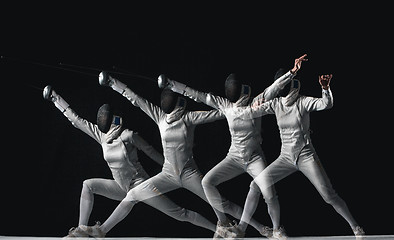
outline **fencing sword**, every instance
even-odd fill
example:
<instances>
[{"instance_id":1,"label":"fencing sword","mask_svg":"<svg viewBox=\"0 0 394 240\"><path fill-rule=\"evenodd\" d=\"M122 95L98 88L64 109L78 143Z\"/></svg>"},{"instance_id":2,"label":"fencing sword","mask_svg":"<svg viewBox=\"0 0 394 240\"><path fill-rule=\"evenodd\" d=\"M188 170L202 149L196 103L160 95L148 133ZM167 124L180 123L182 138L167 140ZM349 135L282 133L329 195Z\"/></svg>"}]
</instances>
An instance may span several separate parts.
<instances>
[{"instance_id":1,"label":"fencing sword","mask_svg":"<svg viewBox=\"0 0 394 240\"><path fill-rule=\"evenodd\" d=\"M34 65L46 68L50 68L59 70L63 70L85 75L92 76L96 76L95 74L81 71L77 70L71 69L66 68L55 65L54 65L43 63L36 61L28 60L12 57L10 57L2 55L1 58L1 59L10 61L17 62L21 63Z\"/></svg>"},{"instance_id":2,"label":"fencing sword","mask_svg":"<svg viewBox=\"0 0 394 240\"><path fill-rule=\"evenodd\" d=\"M27 60L13 57L10 57L2 55L1 58L3 60L9 60L11 61L34 65L42 67L72 72L89 76L97 77L98 75L97 73L87 72L92 71L100 72L105 71L109 73L122 75L134 78L143 79L147 80L156 84L157 84L157 80L151 77L138 74L113 66L113 69L107 70L103 68L90 67L71 64L59 62L57 65L53 65L40 62L31 60Z\"/></svg>"},{"instance_id":3,"label":"fencing sword","mask_svg":"<svg viewBox=\"0 0 394 240\"><path fill-rule=\"evenodd\" d=\"M89 70L101 72L104 71L110 73L122 75L136 78L145 79L152 82L156 83L157 81L157 80L151 77L146 76L130 72L130 71L114 66L112 66L112 70L105 70L101 68L89 67L85 66L81 66L72 64L64 63L59 63L59 65L63 66L76 68L85 70Z\"/></svg>"}]
</instances>

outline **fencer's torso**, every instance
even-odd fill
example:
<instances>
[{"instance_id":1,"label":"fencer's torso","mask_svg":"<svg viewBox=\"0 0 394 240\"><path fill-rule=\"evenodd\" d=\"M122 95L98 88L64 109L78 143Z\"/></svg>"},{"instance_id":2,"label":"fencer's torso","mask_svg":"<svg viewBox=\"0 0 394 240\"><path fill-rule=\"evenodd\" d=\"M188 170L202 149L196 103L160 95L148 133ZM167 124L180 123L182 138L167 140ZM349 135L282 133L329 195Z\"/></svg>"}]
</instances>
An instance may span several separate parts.
<instances>
[{"instance_id":1,"label":"fencer's torso","mask_svg":"<svg viewBox=\"0 0 394 240\"><path fill-rule=\"evenodd\" d=\"M261 145L262 141L261 132L261 118L253 118L247 119L243 117L243 112L245 107L249 106L250 94L250 90L242 93L238 101L234 103L223 97L217 96L210 93L206 93L198 91L189 87L185 87L183 94L198 102L202 102L218 110L224 114L227 120L231 137L231 145L228 154L236 157L244 161L249 161L253 153L254 154L262 154L262 149ZM250 104L252 104L256 101L267 101L273 99L282 88L295 76L289 72L278 79L253 100ZM247 89L245 84L242 89Z\"/></svg>"},{"instance_id":2,"label":"fencer's torso","mask_svg":"<svg viewBox=\"0 0 394 240\"><path fill-rule=\"evenodd\" d=\"M150 177L143 168L141 164L138 160L137 152L137 148L128 140L134 132L126 129L127 130L123 130L120 136L110 142L102 142L103 155L112 173L113 178L124 188L128 188L135 181L140 180L140 178L146 179Z\"/></svg>"},{"instance_id":3,"label":"fencer's torso","mask_svg":"<svg viewBox=\"0 0 394 240\"><path fill-rule=\"evenodd\" d=\"M197 168L193 158L193 146L195 125L212 122L220 119L224 119L224 117L218 110L206 111L186 111L182 110L177 112L177 108L170 114L164 113L161 108L153 104L136 94L127 87L123 93L123 95L134 105L140 108L158 125L161 137L164 158L163 171L169 174L180 175L187 168ZM174 114L176 112L179 114Z\"/></svg>"},{"instance_id":4,"label":"fencer's torso","mask_svg":"<svg viewBox=\"0 0 394 240\"><path fill-rule=\"evenodd\" d=\"M302 104L302 100L303 96L300 96L292 106L287 106L283 104L282 98L278 98L273 100L273 108L276 116L278 128L279 128L282 145L281 146L281 155L285 156L288 159L295 163L296 162L301 151L306 145L311 144L310 133L309 135L310 120L310 116L309 112L304 110Z\"/></svg>"},{"instance_id":5,"label":"fencer's torso","mask_svg":"<svg viewBox=\"0 0 394 240\"><path fill-rule=\"evenodd\" d=\"M173 173L178 176L181 173L185 166L193 164L193 154L192 150L194 137L194 133L195 125L188 125L184 122L183 117L171 123L167 122L165 117L158 122L158 125L161 137L163 149L163 154L165 158L165 161L162 168Z\"/></svg>"},{"instance_id":6,"label":"fencer's torso","mask_svg":"<svg viewBox=\"0 0 394 240\"><path fill-rule=\"evenodd\" d=\"M282 144L281 149L281 156L296 164L296 163L301 152L305 147L309 147L313 148L310 136L310 112L314 111L318 111L331 108L333 105L333 98L330 90L322 90L322 98L309 97L305 96L298 96L294 103L288 106L285 104L282 97L275 98L272 100L263 104L255 109L252 110L250 117L256 117L268 114L275 114L280 134Z\"/></svg>"},{"instance_id":7,"label":"fencer's torso","mask_svg":"<svg viewBox=\"0 0 394 240\"><path fill-rule=\"evenodd\" d=\"M231 145L228 153L234 156L234 155L244 160L244 161L248 161L253 153L257 153L258 154L262 153L261 142L262 142L261 131L261 118L250 119L246 119L242 118L239 114L240 107L226 99L222 99L223 103L219 107L226 117L231 137Z\"/></svg>"},{"instance_id":8,"label":"fencer's torso","mask_svg":"<svg viewBox=\"0 0 394 240\"><path fill-rule=\"evenodd\" d=\"M68 108L64 113L64 114L76 128L80 129L101 144L104 158L110 169L113 177L120 187L126 191L128 191L130 187L134 182L143 180L149 177L138 160L137 149L129 140L135 132L126 129L124 130L118 126L112 125L108 133L107 134L103 133L99 130L97 125L90 122L78 116L72 109Z\"/></svg>"}]
</instances>

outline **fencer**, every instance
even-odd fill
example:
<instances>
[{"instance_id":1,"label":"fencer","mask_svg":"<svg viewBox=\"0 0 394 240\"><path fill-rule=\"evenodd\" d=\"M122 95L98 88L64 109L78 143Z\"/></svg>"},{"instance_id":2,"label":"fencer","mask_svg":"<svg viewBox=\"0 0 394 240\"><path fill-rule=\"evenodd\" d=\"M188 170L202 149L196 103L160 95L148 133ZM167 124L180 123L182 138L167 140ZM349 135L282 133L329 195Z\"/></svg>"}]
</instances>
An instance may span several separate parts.
<instances>
[{"instance_id":1,"label":"fencer","mask_svg":"<svg viewBox=\"0 0 394 240\"><path fill-rule=\"evenodd\" d=\"M161 94L161 100L160 107L153 104L135 93L123 83L109 75L106 71L99 74L99 83L104 86L108 86L129 100L134 106L138 107L150 117L157 125L159 129L161 137L163 150L164 160L162 171L135 188L128 192L127 196L106 221L100 226L98 225L86 227L91 236L100 236L100 234L110 229L123 219L127 215L130 210L128 206L137 202L145 200L179 188L185 188L198 196L208 202L201 184L203 175L198 168L193 157L193 150L194 132L196 125L212 122L216 120L224 119L224 117L220 112L215 110L207 111L186 111L186 100L169 89L164 89ZM214 210L216 216L220 219L225 219L225 223L219 232L215 225L212 227L216 234L224 238L231 238L232 236L230 229L235 227L224 213ZM232 216L240 218L242 214L242 208L234 204L227 201L229 211ZM261 225L252 219L250 225L260 227Z\"/></svg>"},{"instance_id":2,"label":"fencer","mask_svg":"<svg viewBox=\"0 0 394 240\"><path fill-rule=\"evenodd\" d=\"M259 95L251 101L251 86L243 85L235 74L230 74L225 82L225 92L226 98L207 93L197 91L181 83L168 79L164 76L161 77L162 87L167 86L174 91L189 97L195 101L204 103L220 111L226 117L228 124L231 137L231 145L226 157L206 174L202 182L205 193L212 207L226 213L225 204L217 188L218 185L239 175L246 172L254 179L267 165L261 145L262 141L261 132L261 119L257 118L253 119L244 119L239 116L239 111L245 107L256 102L261 103L273 99L278 93L294 76L300 68L302 62L307 60L306 54L295 60L294 67L268 87ZM285 236L284 229L279 227L279 205L274 186L272 186L263 193L273 225L273 230L265 226L258 231L264 236L269 237L273 234L276 236ZM243 215L235 233L238 238L244 236L246 229L251 218L251 212L254 212L258 204L260 196L260 191L257 185L252 182L245 202Z\"/></svg>"},{"instance_id":3,"label":"fencer","mask_svg":"<svg viewBox=\"0 0 394 240\"><path fill-rule=\"evenodd\" d=\"M141 150L158 164L163 165L164 161L164 157L143 139L138 133L123 127L123 121L122 117L115 115L110 105L106 103L100 107L97 113L97 124L94 124L78 116L65 100L58 94L54 90L51 86L45 86L42 97L54 103L57 108L66 116L73 126L79 129L91 137L101 145L104 159L107 163L112 173L113 179L108 179L96 178L84 180L80 200L80 213L78 226L71 229L66 237L88 237L89 235L86 229L90 215L92 211L94 200L94 194L100 195L114 200L121 201L124 199L129 191L142 183L150 177L144 169L138 159L137 150ZM144 200L145 203L180 221L186 221L198 226L214 231L215 225L199 214L181 207L176 204L164 195L150 198ZM100 236L103 237L108 230L104 229ZM128 204L130 211L133 205Z\"/></svg>"},{"instance_id":4,"label":"fencer","mask_svg":"<svg viewBox=\"0 0 394 240\"><path fill-rule=\"evenodd\" d=\"M318 98L299 95L301 82L295 78L279 93L279 97L264 103L257 103L253 106L245 111L245 118L260 117L267 114L275 114L280 132L281 144L281 149L280 156L264 170L253 180L263 191L282 179L297 171L301 171L309 180L314 186L325 201L332 206L349 224L355 236L361 236L365 234L363 230L357 223L351 214L345 202L334 190L313 146L310 135L310 112L330 109L333 105L333 96L330 87L330 82L333 75L319 75L319 82L322 88L322 97ZM275 75L275 79L286 73L280 68Z\"/></svg>"}]
</instances>

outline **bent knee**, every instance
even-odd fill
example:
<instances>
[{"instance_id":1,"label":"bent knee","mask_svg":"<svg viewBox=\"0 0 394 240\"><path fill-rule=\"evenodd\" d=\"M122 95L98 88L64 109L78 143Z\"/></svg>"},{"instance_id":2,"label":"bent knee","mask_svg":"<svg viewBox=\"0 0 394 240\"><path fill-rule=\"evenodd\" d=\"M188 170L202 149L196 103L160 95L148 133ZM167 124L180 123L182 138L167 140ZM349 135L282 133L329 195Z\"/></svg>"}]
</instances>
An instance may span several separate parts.
<instances>
[{"instance_id":1,"label":"bent knee","mask_svg":"<svg viewBox=\"0 0 394 240\"><path fill-rule=\"evenodd\" d=\"M268 188L263 191L262 192L263 197L265 201L267 204L276 202L277 200L278 202L278 198L275 188L272 186Z\"/></svg>"},{"instance_id":2,"label":"bent knee","mask_svg":"<svg viewBox=\"0 0 394 240\"><path fill-rule=\"evenodd\" d=\"M203 187L204 188L208 186L208 187L212 185L211 181L212 182L211 176L210 178L209 175L205 175L207 176L204 176L201 182L201 183Z\"/></svg>"},{"instance_id":3,"label":"bent knee","mask_svg":"<svg viewBox=\"0 0 394 240\"><path fill-rule=\"evenodd\" d=\"M218 178L213 175L215 174L208 174L210 173L206 174L203 178L201 182L203 187L205 188L208 187L212 187L216 186L220 184L220 182Z\"/></svg>"},{"instance_id":4,"label":"bent knee","mask_svg":"<svg viewBox=\"0 0 394 240\"><path fill-rule=\"evenodd\" d=\"M250 183L249 189L250 187L250 191L251 189L252 191L257 193L261 193L260 187L253 181Z\"/></svg>"},{"instance_id":5,"label":"bent knee","mask_svg":"<svg viewBox=\"0 0 394 240\"><path fill-rule=\"evenodd\" d=\"M122 201L127 202L132 202L134 204L140 201L138 200L140 199L137 199L138 194L135 193L134 189L133 189L129 191L128 191L125 198L121 201L124 202Z\"/></svg>"},{"instance_id":6,"label":"bent knee","mask_svg":"<svg viewBox=\"0 0 394 240\"><path fill-rule=\"evenodd\" d=\"M132 201L126 198L122 199L122 200L119 205L123 206L123 208L131 209L137 202L136 201Z\"/></svg>"},{"instance_id":7,"label":"bent knee","mask_svg":"<svg viewBox=\"0 0 394 240\"><path fill-rule=\"evenodd\" d=\"M93 192L93 186L92 179L86 179L88 180L84 180L82 186L82 191L87 192Z\"/></svg>"},{"instance_id":8,"label":"bent knee","mask_svg":"<svg viewBox=\"0 0 394 240\"><path fill-rule=\"evenodd\" d=\"M181 206L178 210L169 212L169 216L170 215L175 219L179 221L189 221L190 215L189 213L190 211L184 208L181 208Z\"/></svg>"}]
</instances>

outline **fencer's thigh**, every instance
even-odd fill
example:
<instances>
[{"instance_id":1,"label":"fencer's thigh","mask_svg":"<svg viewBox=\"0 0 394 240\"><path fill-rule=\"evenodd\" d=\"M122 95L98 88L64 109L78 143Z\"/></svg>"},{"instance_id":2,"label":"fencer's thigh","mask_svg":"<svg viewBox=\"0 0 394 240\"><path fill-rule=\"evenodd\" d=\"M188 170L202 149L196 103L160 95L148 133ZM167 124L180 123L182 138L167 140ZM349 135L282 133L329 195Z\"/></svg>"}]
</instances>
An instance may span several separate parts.
<instances>
[{"instance_id":1,"label":"fencer's thigh","mask_svg":"<svg viewBox=\"0 0 394 240\"><path fill-rule=\"evenodd\" d=\"M315 152L304 152L300 157L298 164L299 169L309 180L314 186L320 194L324 199L329 198L332 196L336 195L336 193L317 155Z\"/></svg>"},{"instance_id":2,"label":"fencer's thigh","mask_svg":"<svg viewBox=\"0 0 394 240\"><path fill-rule=\"evenodd\" d=\"M245 172L245 171L242 165L236 161L234 157L227 155L225 159L224 159L211 169L204 177L204 182L208 182L213 185L216 186L223 182L227 181Z\"/></svg>"},{"instance_id":3,"label":"fencer's thigh","mask_svg":"<svg viewBox=\"0 0 394 240\"><path fill-rule=\"evenodd\" d=\"M168 198L165 194L163 194L150 198L146 199L142 202L166 214L170 216L175 216L175 215L179 216L184 210L184 209Z\"/></svg>"},{"instance_id":4,"label":"fencer's thigh","mask_svg":"<svg viewBox=\"0 0 394 240\"><path fill-rule=\"evenodd\" d=\"M246 166L246 170L249 175L254 179L265 169L267 165L263 155L257 154L255 156L254 154ZM257 185L253 180L250 185L250 187L257 191L260 191L259 187Z\"/></svg>"},{"instance_id":5,"label":"fencer's thigh","mask_svg":"<svg viewBox=\"0 0 394 240\"><path fill-rule=\"evenodd\" d=\"M202 180L204 176L203 175L197 168L188 168L190 169L185 169L181 179L183 188L184 188L190 191L198 196L204 200L208 202L202 186Z\"/></svg>"},{"instance_id":6,"label":"fencer's thigh","mask_svg":"<svg viewBox=\"0 0 394 240\"><path fill-rule=\"evenodd\" d=\"M263 192L277 182L298 170L297 169L291 162L290 162L281 156L279 156L275 161L270 164L259 174L255 177L254 181L259 187L262 192Z\"/></svg>"},{"instance_id":7,"label":"fencer's thigh","mask_svg":"<svg viewBox=\"0 0 394 240\"><path fill-rule=\"evenodd\" d=\"M259 154L255 154L257 155L253 155L246 167L246 170L247 172L253 179L259 175L267 166L264 156Z\"/></svg>"},{"instance_id":8,"label":"fencer's thigh","mask_svg":"<svg viewBox=\"0 0 394 240\"><path fill-rule=\"evenodd\" d=\"M174 182L172 177L163 172L161 172L156 175L148 179L128 192L125 201L144 201L147 199L158 196L165 193L179 188L179 185Z\"/></svg>"},{"instance_id":9,"label":"fencer's thigh","mask_svg":"<svg viewBox=\"0 0 394 240\"><path fill-rule=\"evenodd\" d=\"M100 195L108 198L111 199L120 201L126 196L127 192L121 188L115 180L96 178L92 178L94 179L89 179L84 181L84 182L94 194Z\"/></svg>"},{"instance_id":10,"label":"fencer's thigh","mask_svg":"<svg viewBox=\"0 0 394 240\"><path fill-rule=\"evenodd\" d=\"M148 179L144 178L140 177L140 178L135 179L131 182L129 187L129 191L134 188L138 186L142 183Z\"/></svg>"}]
</instances>

